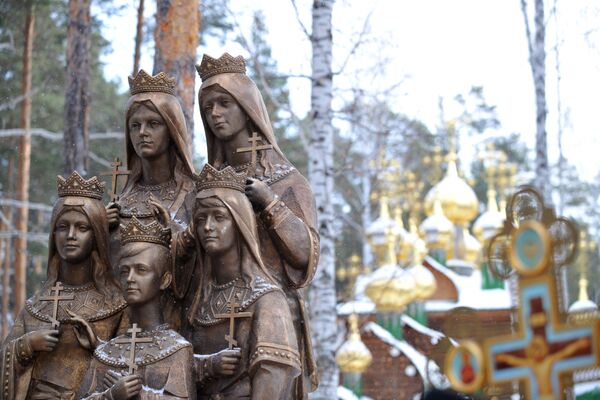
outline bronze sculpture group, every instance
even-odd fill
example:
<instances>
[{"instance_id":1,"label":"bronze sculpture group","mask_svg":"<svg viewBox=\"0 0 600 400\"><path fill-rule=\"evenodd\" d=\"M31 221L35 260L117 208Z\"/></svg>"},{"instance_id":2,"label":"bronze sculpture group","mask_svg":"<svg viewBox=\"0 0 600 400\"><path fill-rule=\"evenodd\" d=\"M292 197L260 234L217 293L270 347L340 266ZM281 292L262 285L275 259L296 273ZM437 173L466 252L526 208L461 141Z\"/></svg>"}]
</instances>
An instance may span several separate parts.
<instances>
[{"instance_id":1,"label":"bronze sculpture group","mask_svg":"<svg viewBox=\"0 0 600 400\"><path fill-rule=\"evenodd\" d=\"M142 70L129 80L131 95L126 107L126 171L113 170L113 192L109 205L102 204L104 185L95 178L85 179L75 172L67 178L58 177L58 199L54 206L50 231L47 281L16 318L14 326L2 345L0 367L0 399L101 399L122 400L134 398L248 399L302 399L317 386L317 373L311 350L309 325L302 290L311 280L317 267L319 248L314 199L306 179L291 164L278 147L262 96L253 81L246 76L244 59L225 54L217 60L205 55L198 69L202 82L198 101L207 141L208 162L197 175L191 161L191 149L182 109L174 93L175 80L162 73L152 76ZM116 179L119 174L128 175L122 192L117 196Z\"/></svg>"}]
</instances>

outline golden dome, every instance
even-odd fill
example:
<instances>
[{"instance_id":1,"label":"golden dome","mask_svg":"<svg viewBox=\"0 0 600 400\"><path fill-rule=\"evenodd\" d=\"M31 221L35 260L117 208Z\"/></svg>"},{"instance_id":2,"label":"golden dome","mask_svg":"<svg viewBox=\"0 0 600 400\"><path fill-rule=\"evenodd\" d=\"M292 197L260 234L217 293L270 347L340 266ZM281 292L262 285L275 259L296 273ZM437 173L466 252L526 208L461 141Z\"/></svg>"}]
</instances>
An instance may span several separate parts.
<instances>
[{"instance_id":1,"label":"golden dome","mask_svg":"<svg viewBox=\"0 0 600 400\"><path fill-rule=\"evenodd\" d=\"M444 214L439 199L434 200L433 214L429 216L421 223L420 230L425 239L425 241L430 249L443 249L447 248L451 240L454 227L452 223Z\"/></svg>"},{"instance_id":2,"label":"golden dome","mask_svg":"<svg viewBox=\"0 0 600 400\"><path fill-rule=\"evenodd\" d=\"M358 328L358 318L356 314L351 314L348 319L349 323L349 330L347 339L340 347L336 353L336 361L342 373L356 373L360 374L364 372L372 362L372 354L361 340Z\"/></svg>"},{"instance_id":3,"label":"golden dome","mask_svg":"<svg viewBox=\"0 0 600 400\"><path fill-rule=\"evenodd\" d=\"M390 216L387 196L380 196L380 216L372 222L366 229L366 235L369 243L376 257L376 261L379 265L387 263L390 256L388 255L390 243L394 241L394 233L396 229L396 222Z\"/></svg>"},{"instance_id":4,"label":"golden dome","mask_svg":"<svg viewBox=\"0 0 600 400\"><path fill-rule=\"evenodd\" d=\"M479 216L475 222L472 229L475 236L481 243L484 243L499 232L503 227L505 217L503 213L499 211L495 196L496 196L495 190L491 189L487 192L488 198L488 203L486 211Z\"/></svg>"},{"instance_id":5,"label":"golden dome","mask_svg":"<svg viewBox=\"0 0 600 400\"><path fill-rule=\"evenodd\" d=\"M428 192L425 198L425 211L428 216L433 215L435 202L439 201L444 213L449 220L455 224L464 225L471 221L478 214L478 201L474 192L464 179L459 177L455 161L455 155L451 153L447 171L445 177Z\"/></svg>"},{"instance_id":6,"label":"golden dome","mask_svg":"<svg viewBox=\"0 0 600 400\"><path fill-rule=\"evenodd\" d=\"M376 305L377 311L382 312L400 312L404 310L405 306L415 299L415 287L416 283L414 277L407 271L395 265L385 265L371 274L369 278L370 282L366 286L365 293Z\"/></svg>"},{"instance_id":7,"label":"golden dome","mask_svg":"<svg viewBox=\"0 0 600 400\"><path fill-rule=\"evenodd\" d=\"M409 271L412 275L414 279L416 284L415 291L415 295L416 299L421 300L425 300L432 296L435 292L437 288L437 284L434 276L429 270L419 263L409 269Z\"/></svg>"}]
</instances>

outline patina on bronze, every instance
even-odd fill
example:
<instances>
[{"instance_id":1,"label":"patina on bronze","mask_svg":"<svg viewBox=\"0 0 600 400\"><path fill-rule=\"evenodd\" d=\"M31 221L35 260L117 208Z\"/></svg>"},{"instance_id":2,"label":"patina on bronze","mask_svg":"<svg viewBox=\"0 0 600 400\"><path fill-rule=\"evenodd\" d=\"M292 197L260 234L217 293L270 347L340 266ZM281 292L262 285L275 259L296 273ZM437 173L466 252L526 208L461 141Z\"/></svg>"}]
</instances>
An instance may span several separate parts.
<instances>
[{"instance_id":1,"label":"patina on bronze","mask_svg":"<svg viewBox=\"0 0 600 400\"><path fill-rule=\"evenodd\" d=\"M108 221L102 199L104 185L95 177L86 180L75 171L69 178L58 177L58 199L54 205L51 222L50 232L47 279L40 290L26 302L26 306L17 317L10 333L2 345L0 362L1 382L1 399L58 398L73 398L89 365L92 355L90 350L95 344L95 339L107 340L114 336L128 324L123 312L126 304L110 271L108 248Z\"/></svg>"},{"instance_id":2,"label":"patina on bronze","mask_svg":"<svg viewBox=\"0 0 600 400\"><path fill-rule=\"evenodd\" d=\"M301 371L301 362L295 328L289 308L285 306L285 295L275 282L268 268L261 257L255 216L250 203L244 192L246 176L245 172L237 173L230 166L219 171L207 164L197 179L197 193L193 219L197 248L195 273L197 277L193 301L187 315L188 329L187 334L194 346L198 384L198 396L202 399L293 399L294 381Z\"/></svg>"},{"instance_id":3,"label":"patina on bronze","mask_svg":"<svg viewBox=\"0 0 600 400\"><path fill-rule=\"evenodd\" d=\"M113 228L111 235L111 259L114 269L118 265L120 244L118 228L119 222L126 224L133 216L147 224L155 218L150 198L156 199L169 213L171 218L170 226L173 233L184 231L190 224L194 199L193 168L190 142L183 112L179 101L174 94L175 80L162 72L152 76L141 69L135 76L129 77L130 97L126 106L125 144L128 175L123 191L115 202L108 207L109 222ZM174 329L179 329L180 305L178 301L178 282L174 281L172 287L165 294L163 301L166 319ZM178 264L181 268L186 269L185 264ZM115 270L115 277L120 272Z\"/></svg>"},{"instance_id":4,"label":"patina on bronze","mask_svg":"<svg viewBox=\"0 0 600 400\"><path fill-rule=\"evenodd\" d=\"M220 170L228 166L239 172L247 173L244 190L254 209L257 222L261 256L271 276L284 292L294 321L303 368L302 379L295 383L294 398L304 398L308 392L314 390L318 382L310 341L309 321L301 288L310 283L316 270L319 256L319 240L314 197L307 181L286 158L277 144L264 102L256 85L245 73L245 63L242 57L233 57L226 53L218 59L205 55L197 68L203 82L199 94L199 102L207 143L208 163Z\"/></svg>"},{"instance_id":5,"label":"patina on bronze","mask_svg":"<svg viewBox=\"0 0 600 400\"><path fill-rule=\"evenodd\" d=\"M122 245L119 263L120 277L124 296L129 306L132 325L124 334L98 346L94 353L94 359L83 381L78 398L125 400L131 398L149 399L162 398L196 399L196 393L193 369L192 345L165 323L161 307L161 293L170 286L172 279L171 265L169 217L165 209L160 222L154 221L147 225L142 223L134 216L126 226L121 228ZM151 200L151 205L157 210L162 209L156 200Z\"/></svg>"}]
</instances>

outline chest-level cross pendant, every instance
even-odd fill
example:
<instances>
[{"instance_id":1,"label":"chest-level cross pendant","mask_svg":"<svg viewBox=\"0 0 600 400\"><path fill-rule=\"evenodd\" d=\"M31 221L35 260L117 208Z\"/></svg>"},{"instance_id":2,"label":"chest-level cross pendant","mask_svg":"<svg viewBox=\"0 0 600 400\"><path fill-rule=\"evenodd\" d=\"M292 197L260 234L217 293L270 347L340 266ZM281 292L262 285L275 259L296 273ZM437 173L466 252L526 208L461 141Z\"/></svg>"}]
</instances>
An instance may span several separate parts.
<instances>
[{"instance_id":1,"label":"chest-level cross pendant","mask_svg":"<svg viewBox=\"0 0 600 400\"><path fill-rule=\"evenodd\" d=\"M53 308L51 320L53 330L54 329L58 329L60 323L57 318L58 318L58 306L60 301L65 300L74 300L74 294L62 295L59 293L64 290L61 282L57 282L51 289L51 296L42 296L38 299L41 301L53 301Z\"/></svg>"},{"instance_id":2,"label":"chest-level cross pendant","mask_svg":"<svg viewBox=\"0 0 600 400\"><path fill-rule=\"evenodd\" d=\"M135 356L136 344L141 343L149 343L153 342L153 339L149 337L146 338L142 337L137 337L138 332L139 333L143 331L139 328L138 328L136 323L134 323L131 328L126 331L131 334L131 338L119 339L115 339L115 343L122 344L126 344L130 346L129 359L127 364L129 368L128 371L130 375L135 373L138 367L138 366L135 362Z\"/></svg>"},{"instance_id":3,"label":"chest-level cross pendant","mask_svg":"<svg viewBox=\"0 0 600 400\"><path fill-rule=\"evenodd\" d=\"M119 176L125 176L130 174L131 170L118 170L123 165L119 158L115 158L111 164L112 170L108 172L101 173L101 176L111 176L111 193L110 191L111 202L115 202L118 198L117 193L117 185Z\"/></svg>"},{"instance_id":4,"label":"chest-level cross pendant","mask_svg":"<svg viewBox=\"0 0 600 400\"><path fill-rule=\"evenodd\" d=\"M231 351L232 348L238 344L235 338L235 318L247 318L252 316L251 312L236 312L236 310L240 308L240 304L235 302L228 302L227 305L228 312L221 314L215 314L215 317L218 318L229 319L229 334L225 335L225 339L228 343L228 347Z\"/></svg>"},{"instance_id":5,"label":"chest-level cross pendant","mask_svg":"<svg viewBox=\"0 0 600 400\"><path fill-rule=\"evenodd\" d=\"M270 144L258 145L258 141L263 142L263 138L258 136L257 132L252 132L252 136L247 140L252 144L248 147L237 148L235 153L251 152L251 166L250 173L254 173L256 166L257 156L257 151L262 150L272 149L274 147Z\"/></svg>"}]
</instances>

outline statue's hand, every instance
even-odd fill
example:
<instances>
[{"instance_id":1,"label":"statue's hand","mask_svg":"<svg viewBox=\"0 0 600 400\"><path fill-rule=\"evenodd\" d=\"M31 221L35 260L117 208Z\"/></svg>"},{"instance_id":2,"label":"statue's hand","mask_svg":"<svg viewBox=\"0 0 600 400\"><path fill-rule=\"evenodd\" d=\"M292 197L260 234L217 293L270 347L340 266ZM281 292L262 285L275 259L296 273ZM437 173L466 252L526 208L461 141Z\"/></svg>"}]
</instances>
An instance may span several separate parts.
<instances>
[{"instance_id":1,"label":"statue's hand","mask_svg":"<svg viewBox=\"0 0 600 400\"><path fill-rule=\"evenodd\" d=\"M41 330L33 331L25 335L24 339L26 340L27 344L32 351L37 352L49 352L53 350L59 341L59 331L54 329L43 329Z\"/></svg>"},{"instance_id":2,"label":"statue's hand","mask_svg":"<svg viewBox=\"0 0 600 400\"><path fill-rule=\"evenodd\" d=\"M103 379L102 384L102 390L106 390L111 388L111 387L115 385L122 376L117 372L113 370L108 370Z\"/></svg>"},{"instance_id":3,"label":"statue's hand","mask_svg":"<svg viewBox=\"0 0 600 400\"><path fill-rule=\"evenodd\" d=\"M155 216L159 222L163 227L168 228L170 225L171 220L169 212L160 202L160 201L151 194L150 197L149 202L153 207L153 212Z\"/></svg>"},{"instance_id":4,"label":"statue's hand","mask_svg":"<svg viewBox=\"0 0 600 400\"><path fill-rule=\"evenodd\" d=\"M267 184L257 179L248 177L246 180L245 193L255 209L261 211L271 203L275 198L275 194L270 188Z\"/></svg>"},{"instance_id":5,"label":"statue's hand","mask_svg":"<svg viewBox=\"0 0 600 400\"><path fill-rule=\"evenodd\" d=\"M110 392L111 396L113 400L127 400L132 398L138 395L142 388L142 379L140 375L135 374L122 377L111 387Z\"/></svg>"},{"instance_id":6,"label":"statue's hand","mask_svg":"<svg viewBox=\"0 0 600 400\"><path fill-rule=\"evenodd\" d=\"M235 348L231 350L225 349L220 351L212 356L212 375L216 377L221 376L228 376L233 375L235 371L238 367L240 362L241 356L241 348Z\"/></svg>"},{"instance_id":7,"label":"statue's hand","mask_svg":"<svg viewBox=\"0 0 600 400\"><path fill-rule=\"evenodd\" d=\"M73 324L73 328L77 339L81 346L88 350L93 351L97 346L98 341L93 328L90 323L78 315L67 309L67 313L72 317L69 319Z\"/></svg>"},{"instance_id":8,"label":"statue's hand","mask_svg":"<svg viewBox=\"0 0 600 400\"><path fill-rule=\"evenodd\" d=\"M117 203L111 202L106 207L106 211L109 225L109 229L112 230L118 227L120 219L119 214L119 207Z\"/></svg>"}]
</instances>

